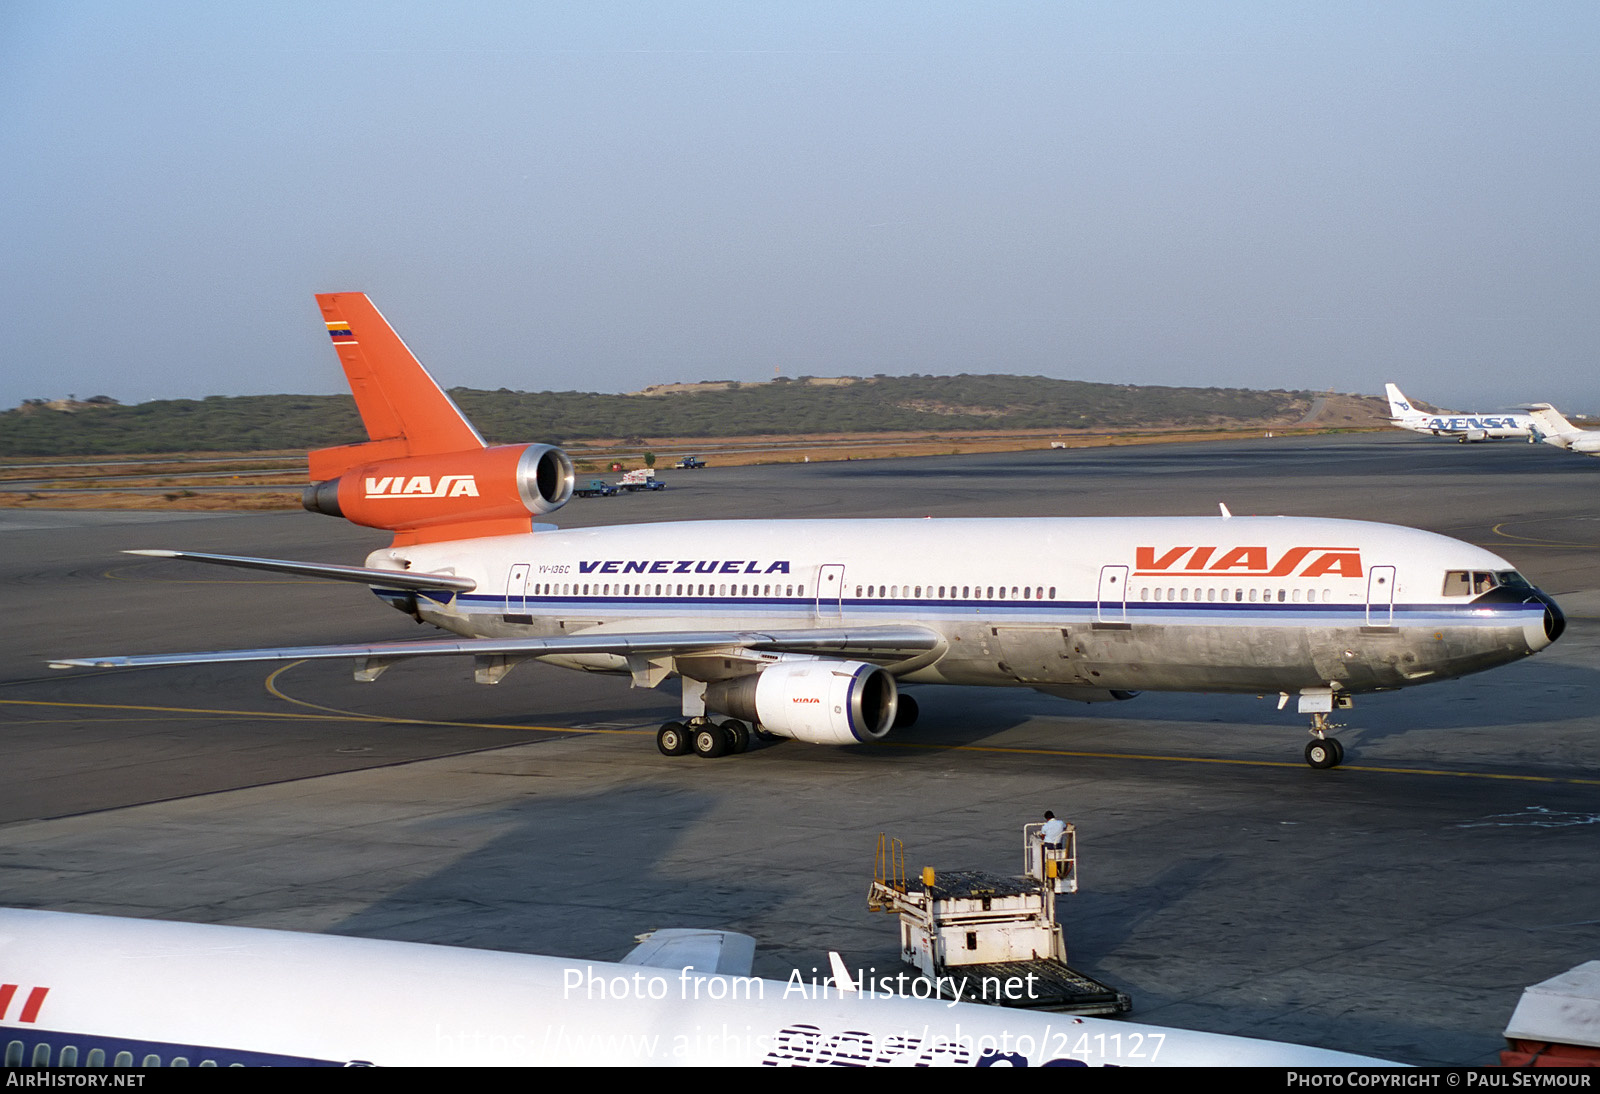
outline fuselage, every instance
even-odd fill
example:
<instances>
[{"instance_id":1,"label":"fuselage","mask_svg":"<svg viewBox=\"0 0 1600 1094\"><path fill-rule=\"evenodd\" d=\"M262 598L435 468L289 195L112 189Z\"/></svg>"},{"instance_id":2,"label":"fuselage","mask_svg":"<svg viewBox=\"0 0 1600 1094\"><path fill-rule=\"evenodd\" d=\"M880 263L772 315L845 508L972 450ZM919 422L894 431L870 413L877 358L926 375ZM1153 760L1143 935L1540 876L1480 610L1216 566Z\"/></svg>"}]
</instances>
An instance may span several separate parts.
<instances>
[{"instance_id":1,"label":"fuselage","mask_svg":"<svg viewBox=\"0 0 1600 1094\"><path fill-rule=\"evenodd\" d=\"M290 932L20 910L0 910L0 1043L6 1067L648 1065L1155 1066L1166 1065L1359 1066L1384 1062L1321 1049L1213 1034L937 1000L897 971L851 970L861 990L841 992L822 971L774 981L657 967Z\"/></svg>"},{"instance_id":2,"label":"fuselage","mask_svg":"<svg viewBox=\"0 0 1600 1094\"><path fill-rule=\"evenodd\" d=\"M1529 438L1532 431L1532 419L1526 414L1502 412L1485 414L1462 414L1456 413L1422 414L1393 419L1396 425L1415 432L1433 435L1462 437L1474 440Z\"/></svg>"},{"instance_id":3,"label":"fuselage","mask_svg":"<svg viewBox=\"0 0 1600 1094\"><path fill-rule=\"evenodd\" d=\"M418 600L419 617L462 635L501 638L613 631L762 630L910 623L940 633L944 649L900 670L904 682L1102 690L1285 691L1329 687L1350 692L1382 690L1474 672L1521 658L1551 643L1564 625L1553 602L1522 579L1509 562L1482 548L1435 534L1391 525L1328 518L1202 518L718 521L560 530L390 548L373 553L368 564L467 575L478 583L474 593ZM546 658L569 667L625 673L624 657L603 654Z\"/></svg>"}]
</instances>

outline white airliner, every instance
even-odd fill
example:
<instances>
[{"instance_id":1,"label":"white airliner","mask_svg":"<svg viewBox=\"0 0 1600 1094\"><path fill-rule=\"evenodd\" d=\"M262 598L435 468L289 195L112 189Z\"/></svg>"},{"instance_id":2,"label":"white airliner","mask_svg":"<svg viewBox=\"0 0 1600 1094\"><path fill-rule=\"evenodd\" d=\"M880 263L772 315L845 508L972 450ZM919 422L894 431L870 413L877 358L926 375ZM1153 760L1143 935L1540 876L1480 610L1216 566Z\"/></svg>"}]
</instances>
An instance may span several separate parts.
<instances>
[{"instance_id":1,"label":"white airliner","mask_svg":"<svg viewBox=\"0 0 1600 1094\"><path fill-rule=\"evenodd\" d=\"M1320 1067L1395 1066L1387 1061L1310 1047L1100 1019L943 1001L900 970L848 970L834 954L829 967L780 982L750 977L754 942L746 936L709 931L658 931L619 964L368 939L38 911L0 910L0 1041L5 1067L678 1065L831 1066L1225 1066ZM1027 984L1002 985L1024 998Z\"/></svg>"},{"instance_id":2,"label":"white airliner","mask_svg":"<svg viewBox=\"0 0 1600 1094\"><path fill-rule=\"evenodd\" d=\"M1141 689L1276 694L1312 717L1306 760L1317 768L1337 766L1344 754L1326 719L1354 695L1446 679L1516 661L1551 644L1565 627L1557 605L1493 552L1442 536L1387 524L1291 517L718 521L563 530L531 521L560 507L572 494L574 473L567 455L547 445L487 446L364 295L345 292L317 297L371 440L312 453L306 508L395 533L394 542L355 567L173 551L133 552L366 583L394 607L452 633L450 637L407 642L63 659L55 667L125 667L236 661L354 658L357 679L370 680L404 657L471 654L479 683L496 684L518 662L535 658L570 668L628 676L637 688L682 679L682 719L662 725L656 741L663 754L713 757L746 747L751 723L772 735L828 745L874 741L914 720L916 707L899 685L925 683L1029 687L1082 702L1129 699Z\"/></svg>"},{"instance_id":3,"label":"white airliner","mask_svg":"<svg viewBox=\"0 0 1600 1094\"><path fill-rule=\"evenodd\" d=\"M1522 411L1502 411L1487 413L1465 413L1449 411L1427 412L1415 408L1394 383L1386 383L1386 391L1391 410L1391 422L1401 428L1420 433L1452 437L1462 443L1511 438L1532 439L1534 424L1532 415Z\"/></svg>"},{"instance_id":4,"label":"white airliner","mask_svg":"<svg viewBox=\"0 0 1600 1094\"><path fill-rule=\"evenodd\" d=\"M1593 456L1600 456L1600 431L1584 430L1573 425L1550 404L1533 404L1528 407L1533 423L1533 434L1535 438L1545 443L1577 453Z\"/></svg>"}]
</instances>

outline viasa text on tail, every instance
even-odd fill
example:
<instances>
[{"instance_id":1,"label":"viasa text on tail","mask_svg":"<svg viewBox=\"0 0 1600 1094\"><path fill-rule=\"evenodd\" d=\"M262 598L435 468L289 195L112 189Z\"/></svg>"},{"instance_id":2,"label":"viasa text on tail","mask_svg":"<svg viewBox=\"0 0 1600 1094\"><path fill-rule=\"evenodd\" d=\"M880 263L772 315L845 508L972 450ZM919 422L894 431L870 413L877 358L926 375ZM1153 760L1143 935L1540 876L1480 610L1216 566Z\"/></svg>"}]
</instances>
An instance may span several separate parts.
<instances>
[{"instance_id":1,"label":"viasa text on tail","mask_svg":"<svg viewBox=\"0 0 1600 1094\"><path fill-rule=\"evenodd\" d=\"M903 685L1022 686L1084 702L1128 700L1142 690L1277 693L1312 718L1306 761L1317 767L1337 766L1344 748L1328 734L1327 716L1354 696L1456 677L1519 660L1556 641L1565 624L1557 605L1495 553L1439 535L1388 524L1294 517L1189 517L704 521L565 530L533 522L567 502L575 485L572 461L547 444L488 446L362 293L336 293L316 298L368 432L367 441L311 453L306 508L393 533L393 542L358 567L164 550L141 553L365 583L395 607L450 634L419 641L60 660L56 667L121 667L257 660L353 658L357 679L374 680L395 661L422 656L471 655L478 683L496 684L525 659L628 677L636 688L681 681L681 717L661 725L656 741L663 754L712 757L745 749L753 726L770 735L821 744L870 743L915 720L916 706Z\"/></svg>"}]
</instances>

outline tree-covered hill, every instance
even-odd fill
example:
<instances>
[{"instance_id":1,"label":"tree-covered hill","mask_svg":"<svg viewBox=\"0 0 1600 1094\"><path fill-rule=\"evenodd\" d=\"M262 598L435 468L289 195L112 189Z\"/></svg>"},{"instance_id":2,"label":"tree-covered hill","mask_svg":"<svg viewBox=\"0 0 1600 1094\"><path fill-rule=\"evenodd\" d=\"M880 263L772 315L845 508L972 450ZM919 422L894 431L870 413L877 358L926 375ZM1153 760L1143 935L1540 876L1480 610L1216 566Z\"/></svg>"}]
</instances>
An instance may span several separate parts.
<instances>
[{"instance_id":1,"label":"tree-covered hill","mask_svg":"<svg viewBox=\"0 0 1600 1094\"><path fill-rule=\"evenodd\" d=\"M877 432L935 433L972 430L1076 429L1113 430L1155 425L1187 427L1281 424L1303 416L1314 397L1304 392L1126 386L1006 375L881 377L851 382L774 381L765 383L692 386L669 394L616 395L578 392L524 392L453 389L451 395L491 443L526 441L565 442L599 438L724 437L754 435ZM36 400L0 415L0 456L310 449L366 439L350 396L275 395L155 401L125 407L106 401L60 409Z\"/></svg>"}]
</instances>

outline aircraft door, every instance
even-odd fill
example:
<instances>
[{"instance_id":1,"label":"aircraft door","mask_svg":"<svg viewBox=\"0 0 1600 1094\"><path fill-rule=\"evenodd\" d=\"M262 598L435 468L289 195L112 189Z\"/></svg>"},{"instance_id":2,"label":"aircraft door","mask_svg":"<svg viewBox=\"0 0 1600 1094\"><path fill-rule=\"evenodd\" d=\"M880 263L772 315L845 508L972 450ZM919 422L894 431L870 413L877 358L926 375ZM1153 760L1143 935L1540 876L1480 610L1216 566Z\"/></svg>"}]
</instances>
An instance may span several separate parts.
<instances>
[{"instance_id":1,"label":"aircraft door","mask_svg":"<svg viewBox=\"0 0 1600 1094\"><path fill-rule=\"evenodd\" d=\"M844 566L840 564L828 564L820 567L816 593L815 610L819 618L839 618L842 613L842 600L844 584Z\"/></svg>"},{"instance_id":2,"label":"aircraft door","mask_svg":"<svg viewBox=\"0 0 1600 1094\"><path fill-rule=\"evenodd\" d=\"M1391 626L1393 622L1393 612L1395 573L1395 566L1374 566L1369 569L1369 580L1367 610L1367 626Z\"/></svg>"},{"instance_id":3,"label":"aircraft door","mask_svg":"<svg viewBox=\"0 0 1600 1094\"><path fill-rule=\"evenodd\" d=\"M1125 623L1127 619L1126 608L1126 590L1129 568L1125 565L1106 565L1101 568L1098 588L1096 621L1104 623Z\"/></svg>"},{"instance_id":4,"label":"aircraft door","mask_svg":"<svg viewBox=\"0 0 1600 1094\"><path fill-rule=\"evenodd\" d=\"M508 579L505 612L513 614L524 614L526 610L527 581L531 564L514 564L511 569Z\"/></svg>"}]
</instances>

